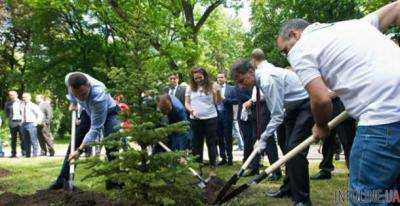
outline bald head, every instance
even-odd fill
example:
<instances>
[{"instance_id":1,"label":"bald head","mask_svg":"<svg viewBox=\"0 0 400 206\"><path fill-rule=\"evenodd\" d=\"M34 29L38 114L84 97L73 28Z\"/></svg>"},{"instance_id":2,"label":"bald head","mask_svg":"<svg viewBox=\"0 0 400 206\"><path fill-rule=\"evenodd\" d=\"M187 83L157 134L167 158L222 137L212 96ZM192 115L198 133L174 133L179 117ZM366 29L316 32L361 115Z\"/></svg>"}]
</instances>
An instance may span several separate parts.
<instances>
[{"instance_id":1,"label":"bald head","mask_svg":"<svg viewBox=\"0 0 400 206\"><path fill-rule=\"evenodd\" d=\"M257 66L258 66L258 64L265 60L265 55L262 49L258 48L257 48L253 50L251 54L252 63Z\"/></svg>"},{"instance_id":2,"label":"bald head","mask_svg":"<svg viewBox=\"0 0 400 206\"><path fill-rule=\"evenodd\" d=\"M12 90L13 91L9 91L8 94L9 97L11 101L14 101L18 99L18 93L17 92Z\"/></svg>"}]
</instances>

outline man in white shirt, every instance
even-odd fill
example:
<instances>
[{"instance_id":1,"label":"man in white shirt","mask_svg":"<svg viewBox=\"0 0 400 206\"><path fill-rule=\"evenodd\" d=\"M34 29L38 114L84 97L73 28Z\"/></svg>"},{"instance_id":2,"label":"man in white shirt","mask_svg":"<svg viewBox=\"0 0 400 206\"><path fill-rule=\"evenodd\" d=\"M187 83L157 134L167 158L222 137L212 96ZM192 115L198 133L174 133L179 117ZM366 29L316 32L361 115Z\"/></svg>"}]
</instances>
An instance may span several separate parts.
<instances>
[{"instance_id":1,"label":"man in white shirt","mask_svg":"<svg viewBox=\"0 0 400 206\"><path fill-rule=\"evenodd\" d=\"M235 63L232 68L232 75L239 87L250 89L256 85L264 93L266 104L271 113L271 118L262 134L260 139L256 145L256 150L261 153L266 149L268 138L273 138L274 133L283 122L285 129L285 148L284 153L291 150L307 138L310 133L313 124L308 95L302 86L296 74L291 71L276 67L260 57L256 59L260 62L258 66L264 68L255 70L252 64L248 61L244 60L240 60ZM309 183L308 162L307 158L308 148L305 151L295 156L286 163L286 173L288 177L280 189L276 192L267 192L268 196L279 198L285 196L291 196L295 205L311 205L311 201L309 195L310 190Z\"/></svg>"},{"instance_id":2,"label":"man in white shirt","mask_svg":"<svg viewBox=\"0 0 400 206\"><path fill-rule=\"evenodd\" d=\"M349 114L359 121L356 135L350 156L350 175L349 186L350 196L349 200L352 205L362 205L358 197L363 196L367 201L362 203L388 205L389 203L378 202L372 198L370 194L383 193L399 187L399 183L395 181L400 175L400 60L400 48L381 32L393 25L400 26L400 1L396 1L363 18L329 24L309 23L300 19L290 20L282 26L277 42L280 50L284 53L310 95L313 114L316 124L313 129L313 133L318 139L329 135L328 123L332 110L332 104L328 94L328 89L337 93Z\"/></svg>"},{"instance_id":3,"label":"man in white shirt","mask_svg":"<svg viewBox=\"0 0 400 206\"><path fill-rule=\"evenodd\" d=\"M31 97L30 93L24 93L22 96L21 110L22 116L22 134L23 134L26 145L26 157L30 157L31 155L31 146L32 148L32 156L35 157L38 155L39 147L37 135L37 125L42 123L43 118L43 114L38 106L32 102L31 101Z\"/></svg>"}]
</instances>

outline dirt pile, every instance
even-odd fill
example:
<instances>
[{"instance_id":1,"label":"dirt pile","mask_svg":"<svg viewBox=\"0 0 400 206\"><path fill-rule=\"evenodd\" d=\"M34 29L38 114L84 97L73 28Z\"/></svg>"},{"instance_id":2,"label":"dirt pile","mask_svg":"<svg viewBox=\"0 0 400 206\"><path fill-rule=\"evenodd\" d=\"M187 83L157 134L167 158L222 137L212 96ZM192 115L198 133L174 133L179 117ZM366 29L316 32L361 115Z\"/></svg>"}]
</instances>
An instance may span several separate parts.
<instances>
[{"instance_id":1,"label":"dirt pile","mask_svg":"<svg viewBox=\"0 0 400 206\"><path fill-rule=\"evenodd\" d=\"M106 198L104 194L86 191L82 191L78 190L71 192L63 190L54 191L42 190L32 195L21 196L19 195L7 192L1 195L0 196L0 206L6 205L5 206L11 205L20 206L24 205L37 206L57 205L74 206L119 206L138 205L134 204L125 202L112 201Z\"/></svg>"}]
</instances>

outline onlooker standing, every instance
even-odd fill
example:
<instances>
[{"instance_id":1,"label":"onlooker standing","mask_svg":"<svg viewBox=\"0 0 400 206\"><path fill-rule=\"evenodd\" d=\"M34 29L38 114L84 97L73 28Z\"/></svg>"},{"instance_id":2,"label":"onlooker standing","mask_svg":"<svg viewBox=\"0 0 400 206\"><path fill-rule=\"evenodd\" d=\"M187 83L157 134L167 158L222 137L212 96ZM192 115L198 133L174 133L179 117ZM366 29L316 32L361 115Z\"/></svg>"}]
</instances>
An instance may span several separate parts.
<instances>
[{"instance_id":1,"label":"onlooker standing","mask_svg":"<svg viewBox=\"0 0 400 206\"><path fill-rule=\"evenodd\" d=\"M174 96L167 94L166 94L159 97L157 106L163 114L167 116L168 120L168 124L179 123L177 122L187 121L187 118L186 111L182 103ZM187 134L189 134L185 131L186 132L177 133L173 133L168 136L168 144L167 144L171 149L172 151L183 150L185 145L185 141L187 140Z\"/></svg>"},{"instance_id":2,"label":"onlooker standing","mask_svg":"<svg viewBox=\"0 0 400 206\"><path fill-rule=\"evenodd\" d=\"M218 121L218 125L217 129L218 141L220 156L223 160L218 165L222 165L226 164L231 165L233 164L233 156L232 152L233 148L233 139L232 135L233 121L233 105L237 103L237 100L234 87L226 83L227 79L225 73L219 73L217 76L217 82L221 87L221 97L224 99L217 105Z\"/></svg>"},{"instance_id":3,"label":"onlooker standing","mask_svg":"<svg viewBox=\"0 0 400 206\"><path fill-rule=\"evenodd\" d=\"M21 132L21 123L22 119L21 112L21 102L18 98L18 95L16 91L8 91L9 99L10 100L5 103L5 114L9 121L9 127L11 135L11 158L16 157L16 150L17 138L19 135L20 141L21 152L24 157L26 154L26 149L24 140L23 136Z\"/></svg>"},{"instance_id":4,"label":"onlooker standing","mask_svg":"<svg viewBox=\"0 0 400 206\"><path fill-rule=\"evenodd\" d=\"M53 110L50 101L45 101L44 96L42 95L37 95L36 98L36 102L38 105L44 116L43 117L43 124L37 126L38 132L38 138L41 149L41 155L46 157L47 153L47 149L48 151L50 156L54 156L55 150L54 152L53 138L51 133L50 126L53 114Z\"/></svg>"},{"instance_id":5,"label":"onlooker standing","mask_svg":"<svg viewBox=\"0 0 400 206\"><path fill-rule=\"evenodd\" d=\"M217 113L215 105L221 101L220 88L211 82L207 72L202 68L196 67L191 70L191 79L190 86L186 88L185 101L185 107L190 112L190 116L193 134L193 154L198 156L197 161L202 163L203 159L203 152L204 138L206 141L211 167L215 167L217 163Z\"/></svg>"},{"instance_id":6,"label":"onlooker standing","mask_svg":"<svg viewBox=\"0 0 400 206\"><path fill-rule=\"evenodd\" d=\"M0 152L0 157L4 157L4 153L2 147L2 141L3 137L0 135ZM1 134L2 119L0 115L0 133Z\"/></svg>"},{"instance_id":7,"label":"onlooker standing","mask_svg":"<svg viewBox=\"0 0 400 206\"><path fill-rule=\"evenodd\" d=\"M236 139L238 146L237 151L243 151L244 147L244 145L241 131L239 126L238 119L238 109L239 105L235 104L237 105L233 105L233 125L232 136ZM236 92L236 88L234 88L235 90Z\"/></svg>"},{"instance_id":8,"label":"onlooker standing","mask_svg":"<svg viewBox=\"0 0 400 206\"><path fill-rule=\"evenodd\" d=\"M185 101L185 96L186 88L182 86L179 85L179 76L178 74L174 74L169 77L169 88L166 89L166 93L167 93L172 96L174 96L179 100L180 100L183 105Z\"/></svg>"},{"instance_id":9,"label":"onlooker standing","mask_svg":"<svg viewBox=\"0 0 400 206\"><path fill-rule=\"evenodd\" d=\"M22 116L22 123L21 132L24 138L24 139L26 146L26 157L31 157L31 145L32 147L32 156L35 157L38 155L38 151L39 147L37 135L37 126L38 124L42 124L43 118L43 114L40 109L39 106L31 102L31 97L30 93L23 93L21 106Z\"/></svg>"}]
</instances>

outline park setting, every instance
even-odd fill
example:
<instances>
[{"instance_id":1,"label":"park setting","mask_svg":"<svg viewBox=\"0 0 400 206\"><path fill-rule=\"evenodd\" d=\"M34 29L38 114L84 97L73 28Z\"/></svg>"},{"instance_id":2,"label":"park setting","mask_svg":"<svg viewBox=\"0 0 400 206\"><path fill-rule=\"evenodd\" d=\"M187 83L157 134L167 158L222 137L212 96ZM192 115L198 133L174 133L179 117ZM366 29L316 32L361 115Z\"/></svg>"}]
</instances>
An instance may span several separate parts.
<instances>
[{"instance_id":1,"label":"park setting","mask_svg":"<svg viewBox=\"0 0 400 206\"><path fill-rule=\"evenodd\" d=\"M0 0L0 205L66 205L71 206L124 205L227 205L231 206L270 205L318 206L341 205L400 205L400 199L400 33L400 0L104 0Z\"/></svg>"}]
</instances>

